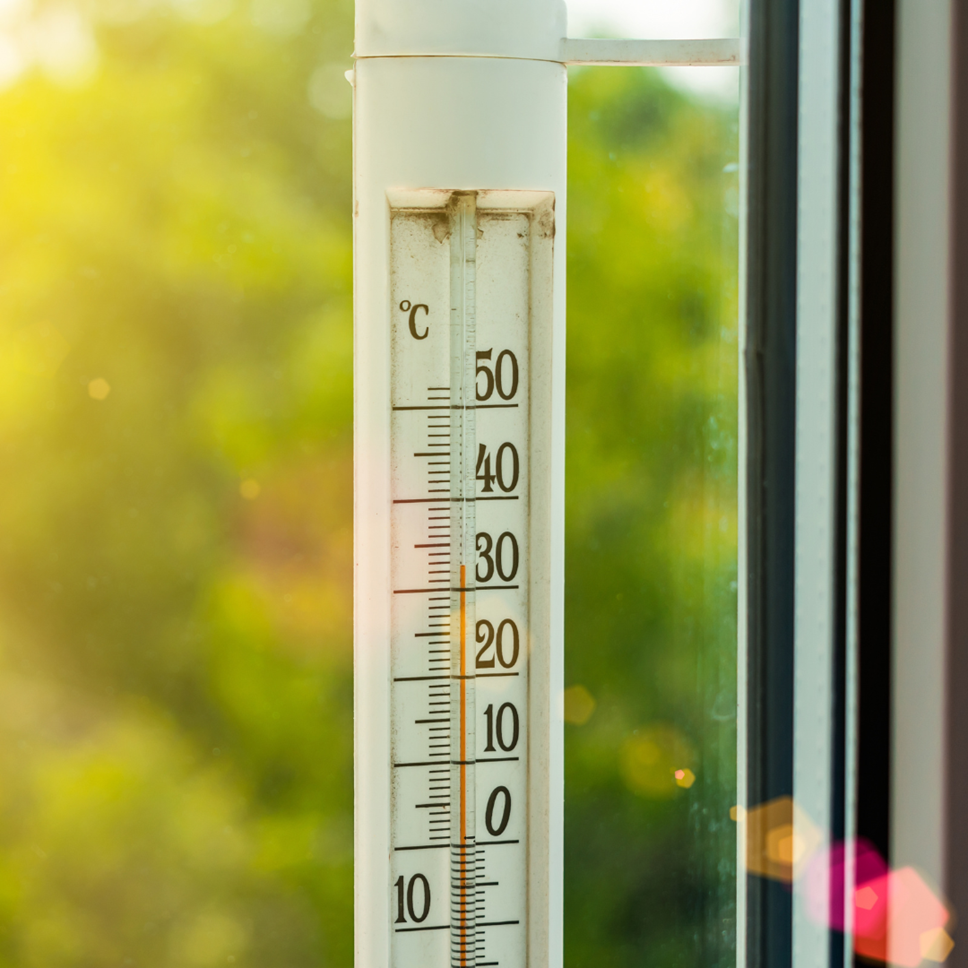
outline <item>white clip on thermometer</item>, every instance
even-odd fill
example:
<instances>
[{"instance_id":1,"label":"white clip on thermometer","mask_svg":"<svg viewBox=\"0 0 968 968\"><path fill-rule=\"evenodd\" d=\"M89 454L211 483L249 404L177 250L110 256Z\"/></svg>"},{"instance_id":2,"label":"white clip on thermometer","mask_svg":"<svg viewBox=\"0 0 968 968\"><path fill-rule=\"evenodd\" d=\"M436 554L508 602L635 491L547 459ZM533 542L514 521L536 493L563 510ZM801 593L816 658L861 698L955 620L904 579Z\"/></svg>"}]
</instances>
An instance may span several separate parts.
<instances>
[{"instance_id":1,"label":"white clip on thermometer","mask_svg":"<svg viewBox=\"0 0 968 968\"><path fill-rule=\"evenodd\" d=\"M554 226L553 198L545 192L411 192L392 195L390 219L391 383L391 708L389 925L393 968L525 967L529 948L529 892L534 858L547 854L547 743L541 743L549 718L549 481L551 285Z\"/></svg>"}]
</instances>

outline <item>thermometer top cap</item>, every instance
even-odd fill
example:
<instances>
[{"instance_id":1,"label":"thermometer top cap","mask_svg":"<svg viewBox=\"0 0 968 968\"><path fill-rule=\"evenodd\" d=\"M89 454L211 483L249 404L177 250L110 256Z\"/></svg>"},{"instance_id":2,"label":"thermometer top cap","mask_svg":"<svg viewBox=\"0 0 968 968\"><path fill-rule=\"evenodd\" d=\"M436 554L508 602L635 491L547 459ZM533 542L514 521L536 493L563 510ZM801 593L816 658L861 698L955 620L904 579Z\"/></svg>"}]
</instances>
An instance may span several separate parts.
<instances>
[{"instance_id":1,"label":"thermometer top cap","mask_svg":"<svg viewBox=\"0 0 968 968\"><path fill-rule=\"evenodd\" d=\"M477 56L522 58L557 61L561 59L561 44L566 32L566 8L564 0L356 0L356 57L433 56Z\"/></svg>"}]
</instances>

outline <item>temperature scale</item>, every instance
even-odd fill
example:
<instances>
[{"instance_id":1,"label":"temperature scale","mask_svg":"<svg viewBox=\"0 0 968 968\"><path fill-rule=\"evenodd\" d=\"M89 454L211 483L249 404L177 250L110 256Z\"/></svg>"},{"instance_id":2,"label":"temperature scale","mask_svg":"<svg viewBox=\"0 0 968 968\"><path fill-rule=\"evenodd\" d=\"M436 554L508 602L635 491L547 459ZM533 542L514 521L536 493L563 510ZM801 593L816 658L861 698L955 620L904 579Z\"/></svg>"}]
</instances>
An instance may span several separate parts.
<instances>
[{"instance_id":1,"label":"temperature scale","mask_svg":"<svg viewBox=\"0 0 968 968\"><path fill-rule=\"evenodd\" d=\"M534 947L529 920L535 896L547 891L549 723L551 310L554 209L550 192L390 192L390 577L390 860L387 884L391 964L396 968L524 968Z\"/></svg>"}]
</instances>

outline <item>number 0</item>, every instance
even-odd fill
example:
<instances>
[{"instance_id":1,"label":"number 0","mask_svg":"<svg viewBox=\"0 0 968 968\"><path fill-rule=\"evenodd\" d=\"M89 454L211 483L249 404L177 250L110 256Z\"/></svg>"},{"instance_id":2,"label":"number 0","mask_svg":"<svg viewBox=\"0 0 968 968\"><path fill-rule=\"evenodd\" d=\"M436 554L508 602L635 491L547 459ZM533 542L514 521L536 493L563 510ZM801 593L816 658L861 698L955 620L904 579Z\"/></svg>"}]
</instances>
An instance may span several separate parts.
<instances>
[{"instance_id":1,"label":"number 0","mask_svg":"<svg viewBox=\"0 0 968 968\"><path fill-rule=\"evenodd\" d=\"M509 350L504 350L498 355L495 365L495 382L499 396L505 400L509 400L516 394L519 378L518 365L515 355ZM510 362L510 374L509 379L510 387L505 393L504 375L505 371L504 362L508 358Z\"/></svg>"},{"instance_id":2,"label":"number 0","mask_svg":"<svg viewBox=\"0 0 968 968\"><path fill-rule=\"evenodd\" d=\"M512 581L517 573L519 562L519 550L515 536L510 532L504 532L497 539L494 556L498 574L503 581ZM510 550L511 562L509 570L505 573L504 549L506 540L510 542Z\"/></svg>"},{"instance_id":3,"label":"number 0","mask_svg":"<svg viewBox=\"0 0 968 968\"><path fill-rule=\"evenodd\" d=\"M500 836L506 829L509 822L511 810L511 795L507 787L499 786L493 790L488 800L485 816L485 824L488 831L492 836ZM500 795L504 798L502 814L497 826L494 823L494 812L497 800Z\"/></svg>"},{"instance_id":4,"label":"number 0","mask_svg":"<svg viewBox=\"0 0 968 968\"><path fill-rule=\"evenodd\" d=\"M519 631L513 620L505 619L499 624L496 639L496 647L497 657L501 665L505 668L512 668L516 663L519 655L520 641ZM506 660L504 649L504 633L509 627L512 641L510 660Z\"/></svg>"},{"instance_id":5,"label":"number 0","mask_svg":"<svg viewBox=\"0 0 968 968\"><path fill-rule=\"evenodd\" d=\"M513 491L517 485L519 477L519 457L515 446L509 442L505 442L499 447L496 457L496 476L497 482L502 491L507 492ZM510 452L511 469L510 474L510 484L505 480L504 454Z\"/></svg>"}]
</instances>

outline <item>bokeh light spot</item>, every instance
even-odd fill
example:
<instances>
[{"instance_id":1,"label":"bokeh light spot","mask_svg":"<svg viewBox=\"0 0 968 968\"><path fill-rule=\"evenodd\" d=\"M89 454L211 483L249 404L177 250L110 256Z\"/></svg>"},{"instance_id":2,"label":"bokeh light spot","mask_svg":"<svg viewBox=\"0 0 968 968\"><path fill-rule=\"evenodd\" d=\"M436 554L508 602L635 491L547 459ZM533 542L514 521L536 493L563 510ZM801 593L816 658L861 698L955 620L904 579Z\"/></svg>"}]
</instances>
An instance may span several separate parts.
<instances>
[{"instance_id":1,"label":"bokeh light spot","mask_svg":"<svg viewBox=\"0 0 968 968\"><path fill-rule=\"evenodd\" d=\"M628 788L637 795L652 799L666 799L675 795L678 787L691 785L696 777L682 764L694 762L695 757L691 742L671 724L657 723L636 731L626 741L622 748L621 763L623 777ZM683 781L679 780L675 775L677 770L683 770Z\"/></svg>"},{"instance_id":2,"label":"bokeh light spot","mask_svg":"<svg viewBox=\"0 0 968 968\"><path fill-rule=\"evenodd\" d=\"M564 718L566 722L575 725L584 725L591 717L594 712L596 705L595 699L583 685L573 685L564 691Z\"/></svg>"},{"instance_id":3,"label":"bokeh light spot","mask_svg":"<svg viewBox=\"0 0 968 968\"><path fill-rule=\"evenodd\" d=\"M869 913L855 905L854 920L854 950L863 957L909 968L917 968L925 956L922 950L929 948L941 956L945 948L944 939L936 935L948 922L950 915L945 905L912 867L903 867L870 880L864 885L886 900L887 904L877 904Z\"/></svg>"},{"instance_id":4,"label":"bokeh light spot","mask_svg":"<svg viewBox=\"0 0 968 968\"><path fill-rule=\"evenodd\" d=\"M261 492L261 488L259 484L256 480L250 478L242 481L240 485L240 492L243 498L247 500L255 500Z\"/></svg>"},{"instance_id":5,"label":"bokeh light spot","mask_svg":"<svg viewBox=\"0 0 968 968\"><path fill-rule=\"evenodd\" d=\"M253 24L259 28L277 36L293 35L302 29L311 18L312 8L309 0L252 0L250 7L250 16Z\"/></svg>"},{"instance_id":6,"label":"bokeh light spot","mask_svg":"<svg viewBox=\"0 0 968 968\"><path fill-rule=\"evenodd\" d=\"M877 902L878 896L876 892L868 886L858 889L855 893L855 905L858 907L868 911L872 909Z\"/></svg>"},{"instance_id":7,"label":"bokeh light spot","mask_svg":"<svg viewBox=\"0 0 968 968\"><path fill-rule=\"evenodd\" d=\"M781 797L748 810L747 819L747 867L750 872L790 884L799 873L802 866L821 844L824 835L803 811L796 806L791 797Z\"/></svg>"},{"instance_id":8,"label":"bokeh light spot","mask_svg":"<svg viewBox=\"0 0 968 968\"><path fill-rule=\"evenodd\" d=\"M676 784L680 787L688 789L694 784L696 778L694 773L689 769L680 769L675 771Z\"/></svg>"},{"instance_id":9,"label":"bokeh light spot","mask_svg":"<svg viewBox=\"0 0 968 968\"><path fill-rule=\"evenodd\" d=\"M920 950L922 958L939 963L944 962L954 947L954 941L942 926L925 932L920 935Z\"/></svg>"},{"instance_id":10,"label":"bokeh light spot","mask_svg":"<svg viewBox=\"0 0 968 968\"><path fill-rule=\"evenodd\" d=\"M798 836L792 826L788 827L782 827L775 831L771 832L770 838L775 852L774 859L781 863L795 865L805 854L807 847L802 837Z\"/></svg>"},{"instance_id":11,"label":"bokeh light spot","mask_svg":"<svg viewBox=\"0 0 968 968\"><path fill-rule=\"evenodd\" d=\"M88 391L91 398L95 400L102 401L106 399L112 390L106 379L98 377L90 381L88 385Z\"/></svg>"}]
</instances>

